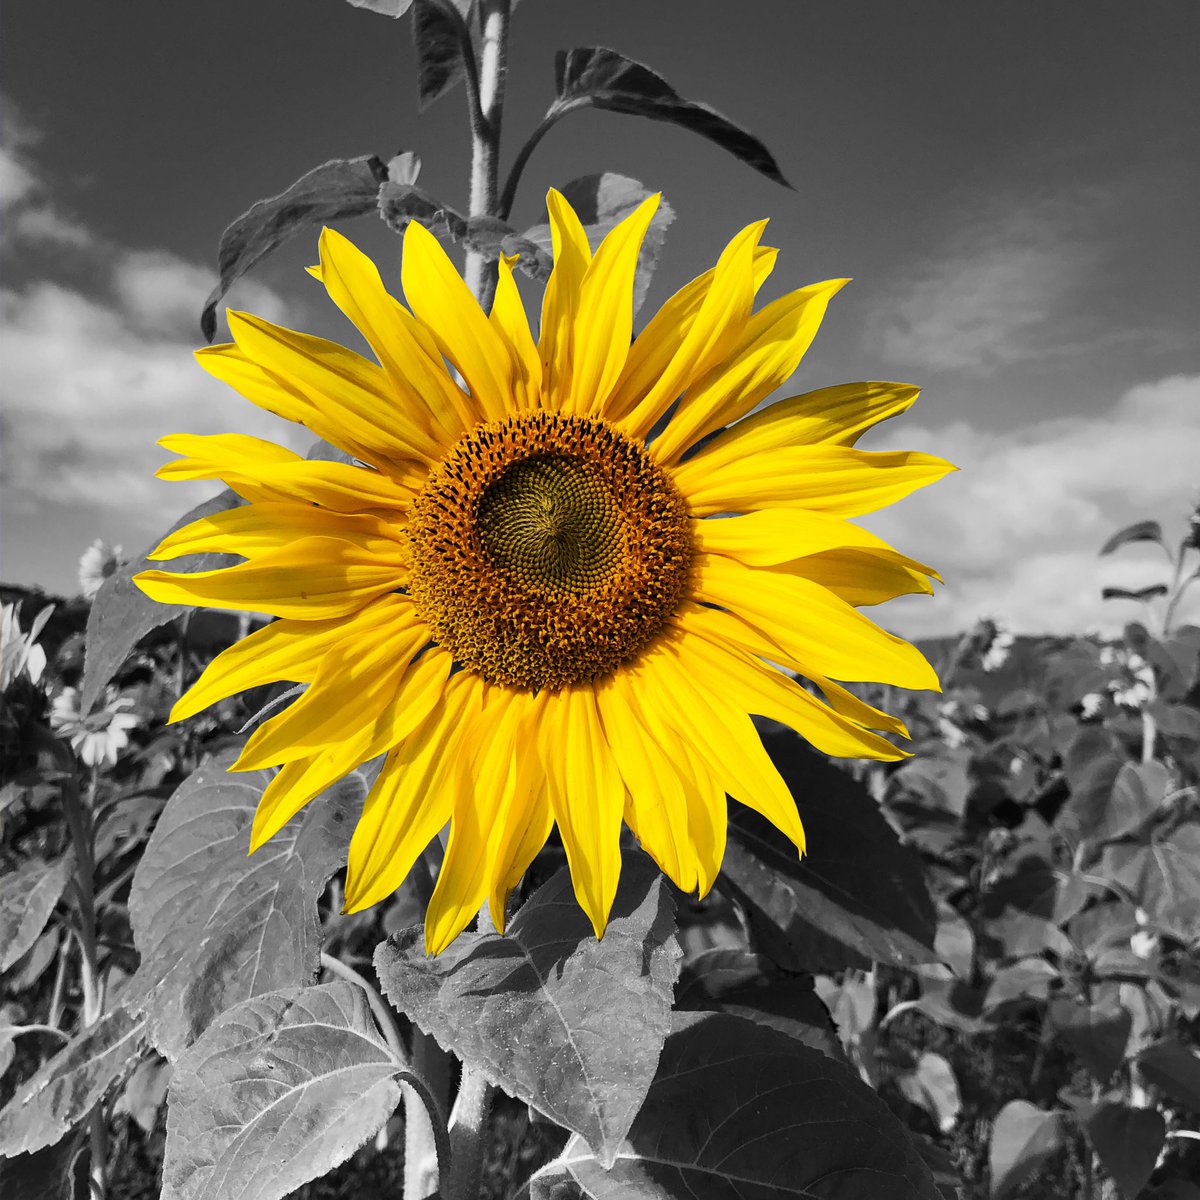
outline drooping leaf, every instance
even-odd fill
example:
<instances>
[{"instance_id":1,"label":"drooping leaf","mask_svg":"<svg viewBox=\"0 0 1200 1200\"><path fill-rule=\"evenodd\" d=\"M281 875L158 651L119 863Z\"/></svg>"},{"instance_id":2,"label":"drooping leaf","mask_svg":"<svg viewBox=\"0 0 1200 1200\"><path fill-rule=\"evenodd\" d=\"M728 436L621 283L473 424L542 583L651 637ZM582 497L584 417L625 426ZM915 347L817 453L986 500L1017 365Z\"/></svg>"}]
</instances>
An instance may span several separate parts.
<instances>
[{"instance_id":1,"label":"drooping leaf","mask_svg":"<svg viewBox=\"0 0 1200 1200\"><path fill-rule=\"evenodd\" d=\"M1162 1114L1153 1109L1132 1107L1117 1103L1102 1104L1087 1120L1086 1127L1089 1139L1104 1168L1116 1184L1125 1200L1135 1200L1149 1180L1165 1140L1166 1127Z\"/></svg>"},{"instance_id":2,"label":"drooping leaf","mask_svg":"<svg viewBox=\"0 0 1200 1200\"><path fill-rule=\"evenodd\" d=\"M674 905L658 871L641 855L626 858L609 926L599 942L574 896L568 871L557 872L520 910L505 935L464 933L436 958L424 955L422 930L413 928L391 936L376 952L375 965L386 995L397 1009L505 1091L582 1136L604 1162L611 1162L649 1088L669 1026L672 997L680 955L674 936Z\"/></svg>"},{"instance_id":3,"label":"drooping leaf","mask_svg":"<svg viewBox=\"0 0 1200 1200\"><path fill-rule=\"evenodd\" d=\"M146 1020L122 1006L100 1019L96 1024L76 1036L24 1083L0 1113L0 1155L8 1156L34 1152L58 1142L67 1132L83 1121L94 1105L133 1070L145 1038Z\"/></svg>"},{"instance_id":4,"label":"drooping leaf","mask_svg":"<svg viewBox=\"0 0 1200 1200\"><path fill-rule=\"evenodd\" d=\"M1164 1038L1149 1047L1139 1055L1137 1061L1146 1080L1156 1086L1173 1099L1193 1111L1200 1111L1200 1057L1176 1038Z\"/></svg>"},{"instance_id":5,"label":"drooping leaf","mask_svg":"<svg viewBox=\"0 0 1200 1200\"><path fill-rule=\"evenodd\" d=\"M714 948L686 962L681 972L676 994L676 1009L680 1011L712 1011L729 1013L770 1026L803 1043L839 1059L843 1057L838 1035L829 1011L814 989L812 976L784 976L766 956L739 949Z\"/></svg>"},{"instance_id":6,"label":"drooping leaf","mask_svg":"<svg viewBox=\"0 0 1200 1200\"><path fill-rule=\"evenodd\" d=\"M165 1100L172 1073L171 1065L163 1060L159 1055L151 1053L141 1060L127 1081L114 1107L114 1113L129 1115L147 1135L153 1134L157 1126L159 1112Z\"/></svg>"},{"instance_id":7,"label":"drooping leaf","mask_svg":"<svg viewBox=\"0 0 1200 1200\"><path fill-rule=\"evenodd\" d=\"M85 663L81 685L80 706L82 714L88 714L100 699L107 684L117 672L137 642L149 632L192 610L185 606L160 603L149 598L132 583L132 576L157 565L144 556L123 565L105 580L94 599L88 617L85 647ZM217 496L200 504L181 517L166 534L173 533L188 524L216 512L242 505L244 501L228 488ZM233 555L202 553L182 557L172 563L172 570L199 571L217 569L238 561Z\"/></svg>"},{"instance_id":8,"label":"drooping leaf","mask_svg":"<svg viewBox=\"0 0 1200 1200\"><path fill-rule=\"evenodd\" d=\"M1003 1004L1018 1001L1047 998L1051 986L1060 978L1059 971L1042 957L1031 957L1020 960L998 970L988 989L984 1003L985 1011L990 1012Z\"/></svg>"},{"instance_id":9,"label":"drooping leaf","mask_svg":"<svg viewBox=\"0 0 1200 1200\"><path fill-rule=\"evenodd\" d=\"M936 913L918 856L902 845L880 813L878 805L857 781L808 749L797 736L789 732L764 732L763 742L796 799L807 836L807 855L800 861L793 846L765 820L742 805L731 804L729 840L721 877L750 911L760 930L775 931L775 940L764 948L787 969L836 969L873 959L898 965L935 961Z\"/></svg>"},{"instance_id":10,"label":"drooping leaf","mask_svg":"<svg viewBox=\"0 0 1200 1200\"><path fill-rule=\"evenodd\" d=\"M0 971L6 971L31 949L40 936L61 896L73 869L74 856L69 852L49 862L39 858L31 858L12 871L0 876Z\"/></svg>"},{"instance_id":11,"label":"drooping leaf","mask_svg":"<svg viewBox=\"0 0 1200 1200\"><path fill-rule=\"evenodd\" d=\"M547 115L548 120L580 107L591 106L617 113L642 116L679 125L710 140L777 183L790 187L771 154L760 140L706 104L684 99L659 75L650 68L603 46L560 51L556 56L556 77L557 95Z\"/></svg>"},{"instance_id":12,"label":"drooping leaf","mask_svg":"<svg viewBox=\"0 0 1200 1200\"><path fill-rule=\"evenodd\" d=\"M364 991L355 984L339 980L320 986L284 989L247 999L220 1015L179 1061L170 1087L162 1200L277 1200L343 1162L386 1123L400 1100L400 1081L417 1082L396 1058L376 1029Z\"/></svg>"},{"instance_id":13,"label":"drooping leaf","mask_svg":"<svg viewBox=\"0 0 1200 1200\"><path fill-rule=\"evenodd\" d=\"M1063 767L1070 791L1070 797L1055 818L1055 828L1075 844L1084 839L1095 840L1112 802L1113 791L1122 768L1128 760L1109 731L1100 727L1085 725L1072 740L1064 757Z\"/></svg>"},{"instance_id":14,"label":"drooping leaf","mask_svg":"<svg viewBox=\"0 0 1200 1200\"><path fill-rule=\"evenodd\" d=\"M1099 1084L1104 1085L1123 1060L1132 1025L1132 1017L1126 1008L1114 1003L1085 1004L1061 996L1050 1003L1047 1015L1052 1027L1066 1042Z\"/></svg>"},{"instance_id":15,"label":"drooping leaf","mask_svg":"<svg viewBox=\"0 0 1200 1200\"><path fill-rule=\"evenodd\" d=\"M1118 599L1145 602L1149 600L1167 595L1169 590L1166 584L1155 584L1139 589L1129 589L1112 586L1106 586L1102 588L1101 596L1103 600Z\"/></svg>"},{"instance_id":16,"label":"drooping leaf","mask_svg":"<svg viewBox=\"0 0 1200 1200\"><path fill-rule=\"evenodd\" d=\"M942 1133L951 1132L963 1107L956 1076L950 1063L942 1055L927 1051L921 1054L912 1070L899 1073L896 1077L896 1082L906 1099L929 1113Z\"/></svg>"},{"instance_id":17,"label":"drooping leaf","mask_svg":"<svg viewBox=\"0 0 1200 1200\"><path fill-rule=\"evenodd\" d=\"M606 1170L578 1136L570 1139L561 1157L538 1171L530 1181L531 1200L581 1193L596 1200L715 1200L750 1195L759 1200L826 1196L849 1200L940 1200L940 1195L916 1145L881 1100L846 1067L775 1030L730 1015L677 1013L651 1090L611 1168Z\"/></svg>"},{"instance_id":18,"label":"drooping leaf","mask_svg":"<svg viewBox=\"0 0 1200 1200\"><path fill-rule=\"evenodd\" d=\"M71 1132L54 1143L39 1150L10 1157L0 1157L0 1195L18 1200L75 1200L76 1196L87 1194L86 1186L81 1178L83 1164L80 1159L85 1139L84 1131L80 1129Z\"/></svg>"},{"instance_id":19,"label":"drooping leaf","mask_svg":"<svg viewBox=\"0 0 1200 1200\"><path fill-rule=\"evenodd\" d=\"M1106 846L1102 860L1103 873L1129 889L1141 905L1162 928L1173 932L1185 942L1190 941L1200 917L1200 822L1189 821L1162 837L1153 837L1148 844L1119 843Z\"/></svg>"},{"instance_id":20,"label":"drooping leaf","mask_svg":"<svg viewBox=\"0 0 1200 1200\"><path fill-rule=\"evenodd\" d=\"M128 990L149 1012L152 1044L173 1062L224 1009L260 993L312 983L318 969L321 937L316 902L331 874L345 862L350 834L366 789L363 777L356 771L314 801L253 856L247 855L251 822L261 793L272 775L267 771L228 774L225 769L237 754L230 751L207 761L182 784L167 803L135 874L130 900L131 925L142 963Z\"/></svg>"},{"instance_id":21,"label":"drooping leaf","mask_svg":"<svg viewBox=\"0 0 1200 1200\"><path fill-rule=\"evenodd\" d=\"M1103 556L1111 553L1123 545L1139 541L1154 541L1165 547L1161 526L1157 521L1145 520L1125 527L1112 535L1105 543L1099 552Z\"/></svg>"},{"instance_id":22,"label":"drooping leaf","mask_svg":"<svg viewBox=\"0 0 1200 1200\"><path fill-rule=\"evenodd\" d=\"M994 1123L989 1151L992 1200L1001 1200L1010 1195L1065 1144L1063 1124L1060 1113L1042 1110L1025 1100L1012 1100L1002 1108Z\"/></svg>"},{"instance_id":23,"label":"drooping leaf","mask_svg":"<svg viewBox=\"0 0 1200 1200\"><path fill-rule=\"evenodd\" d=\"M374 211L380 186L388 176L383 161L375 155L331 160L308 172L278 195L259 201L224 230L221 236L218 252L219 281L204 304L200 326L207 342L215 335L217 305L234 282L268 254L302 230L332 220L362 215ZM390 8L403 3L402 13L412 0L388 0ZM372 6L382 0L370 0Z\"/></svg>"},{"instance_id":24,"label":"drooping leaf","mask_svg":"<svg viewBox=\"0 0 1200 1200\"><path fill-rule=\"evenodd\" d=\"M412 5L413 0L346 0L352 6L362 8L383 15L394 18L398 18L404 15Z\"/></svg>"},{"instance_id":25,"label":"drooping leaf","mask_svg":"<svg viewBox=\"0 0 1200 1200\"><path fill-rule=\"evenodd\" d=\"M423 0L409 0L413 5L412 37L417 56L418 76L418 107L421 112L461 81L465 73L463 58L465 40L467 53L471 51L466 21L472 7L472 0L451 0L452 12L445 5Z\"/></svg>"},{"instance_id":26,"label":"drooping leaf","mask_svg":"<svg viewBox=\"0 0 1200 1200\"><path fill-rule=\"evenodd\" d=\"M57 957L61 940L67 935L53 928L38 937L34 944L24 957L14 965L6 982L18 994L28 988L33 987Z\"/></svg>"}]
</instances>

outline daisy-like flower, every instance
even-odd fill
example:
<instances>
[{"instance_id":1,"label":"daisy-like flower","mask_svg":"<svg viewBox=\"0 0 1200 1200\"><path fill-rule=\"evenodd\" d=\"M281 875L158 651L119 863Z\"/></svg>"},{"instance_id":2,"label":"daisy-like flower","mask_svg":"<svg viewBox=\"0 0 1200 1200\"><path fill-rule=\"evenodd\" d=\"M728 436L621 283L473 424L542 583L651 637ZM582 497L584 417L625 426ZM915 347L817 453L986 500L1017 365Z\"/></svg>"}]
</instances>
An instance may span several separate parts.
<instances>
[{"instance_id":1,"label":"daisy-like flower","mask_svg":"<svg viewBox=\"0 0 1200 1200\"><path fill-rule=\"evenodd\" d=\"M78 568L78 576L81 592L84 598L90 600L96 596L105 580L115 572L120 565L122 549L121 545L111 546L102 539L96 539L81 556Z\"/></svg>"},{"instance_id":2,"label":"daisy-like flower","mask_svg":"<svg viewBox=\"0 0 1200 1200\"><path fill-rule=\"evenodd\" d=\"M237 553L247 561L215 572L139 574L142 591L163 602L263 611L280 618L221 653L171 713L178 721L237 691L284 679L309 685L301 697L251 735L234 770L282 766L264 792L252 828L252 850L271 837L313 797L363 760L387 754L352 837L345 894L351 912L389 897L429 842L449 824L444 860L426 916L426 948L440 952L488 901L502 930L507 896L557 824L580 903L601 935L618 885L622 822L680 889L705 894L718 874L726 844L726 793L761 813L804 850L798 807L759 741L749 713L786 722L826 754L892 760L905 754L876 731L904 734L903 723L856 698L842 683L871 680L919 690L938 687L934 671L914 647L874 625L857 607L932 588L933 572L847 520L889 504L953 468L928 454L856 450L861 432L912 405L916 388L877 382L827 388L747 415L794 372L842 279L811 285L751 311L777 252L759 245L765 221L742 230L712 268L671 297L631 345L632 293L639 248L659 198L647 200L591 251L579 218L554 190L548 198L555 257L535 342L506 258L486 316L431 233L413 222L404 235L402 278L408 309L388 294L374 265L340 234L325 229L314 274L372 347L378 366L339 345L231 311L232 343L199 351L201 364L261 407L306 426L357 461L308 461L270 442L236 434L166 437L161 444L183 456L159 471L166 479L222 479L250 504L207 517L166 538L151 557L166 559L207 549ZM778 668L797 670L822 691L824 703Z\"/></svg>"},{"instance_id":3,"label":"daisy-like flower","mask_svg":"<svg viewBox=\"0 0 1200 1200\"><path fill-rule=\"evenodd\" d=\"M134 701L127 697L110 698L104 707L85 716L80 713L78 689L66 687L53 699L49 723L53 729L68 740L82 761L88 766L115 765L120 752L129 744L129 731L140 723L139 717L133 711Z\"/></svg>"}]
</instances>

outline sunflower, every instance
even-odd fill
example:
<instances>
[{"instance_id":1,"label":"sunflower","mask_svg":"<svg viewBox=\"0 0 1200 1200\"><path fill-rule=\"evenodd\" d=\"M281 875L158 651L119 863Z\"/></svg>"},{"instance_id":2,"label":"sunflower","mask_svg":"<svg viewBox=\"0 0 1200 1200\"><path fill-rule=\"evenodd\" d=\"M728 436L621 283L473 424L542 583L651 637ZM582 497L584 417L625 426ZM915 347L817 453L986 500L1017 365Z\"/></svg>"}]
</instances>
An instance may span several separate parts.
<instances>
[{"instance_id":1,"label":"sunflower","mask_svg":"<svg viewBox=\"0 0 1200 1200\"><path fill-rule=\"evenodd\" d=\"M847 520L891 503L954 468L928 454L856 450L861 432L912 405L917 389L884 382L830 387L752 411L794 373L842 279L807 286L752 311L778 252L759 244L766 222L751 224L731 240L713 268L675 293L632 341L632 287L641 243L659 200L651 196L592 249L580 221L560 193L547 196L554 255L535 342L507 258L500 259L494 307L485 314L434 237L415 222L404 233L402 282L408 309L388 293L374 264L339 233L323 230L315 276L373 349L377 364L337 344L230 311L232 342L198 351L200 364L261 408L305 426L352 461L308 461L271 442L237 434L168 436L160 444L181 456L158 473L169 480L221 479L248 503L198 520L168 537L150 557L165 560L201 551L234 552L244 563L189 575L146 570L135 582L157 601L267 612L278 619L219 654L170 715L175 722L244 689L282 680L308 685L300 698L253 732L232 770L278 766L252 822L251 851L273 836L309 801L361 762L386 754L352 837L345 891L347 912L388 898L433 838L449 826L443 861L426 916L426 949L440 953L487 902L501 931L508 895L557 825L579 903L602 936L619 880L623 823L679 889L704 895L716 880L726 844L727 795L763 814L803 852L804 834L796 804L765 751L749 714L784 722L828 755L894 760L905 754L881 734L905 734L904 725L843 687L854 680L936 690L937 676L919 652L857 611L902 593L930 592L935 572Z\"/></svg>"}]
</instances>

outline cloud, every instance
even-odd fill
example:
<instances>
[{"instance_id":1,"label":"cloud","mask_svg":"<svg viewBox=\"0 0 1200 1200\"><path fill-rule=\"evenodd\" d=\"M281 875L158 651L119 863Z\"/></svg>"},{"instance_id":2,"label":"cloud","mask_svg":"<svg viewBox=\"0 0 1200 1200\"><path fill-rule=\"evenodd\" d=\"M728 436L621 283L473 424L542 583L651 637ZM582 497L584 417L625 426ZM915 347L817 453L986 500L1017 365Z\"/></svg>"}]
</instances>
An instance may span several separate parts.
<instances>
[{"instance_id":1,"label":"cloud","mask_svg":"<svg viewBox=\"0 0 1200 1200\"><path fill-rule=\"evenodd\" d=\"M868 323L869 343L892 361L908 366L986 374L1004 366L1064 353L1065 342L1077 342L1079 333L1066 318L1073 298L1086 287L1099 263L1098 246L1084 233L1107 208L1111 198L1095 188L1039 200L989 202L965 215L935 255L910 265L906 281L883 297Z\"/></svg>"},{"instance_id":2,"label":"cloud","mask_svg":"<svg viewBox=\"0 0 1200 1200\"><path fill-rule=\"evenodd\" d=\"M888 510L863 521L908 553L939 568L948 582L935 599L900 600L883 611L884 621L917 635L951 633L990 613L1002 616L1022 632L1078 632L1093 626L1113 631L1142 612L1131 602L1103 602L1099 594L1105 585L1136 588L1168 580L1166 557L1154 546L1130 547L1102 560L1097 551L1114 531L1139 519L1160 519L1169 541L1176 544L1200 496L1195 450L1200 443L1200 376L1175 375L1136 386L1119 397L1108 412L1046 421L1012 432L983 431L963 421L935 431L909 428L888 434L888 443L933 450L959 465L961 471ZM1182 612L1200 618L1200 586L1193 588Z\"/></svg>"}]
</instances>

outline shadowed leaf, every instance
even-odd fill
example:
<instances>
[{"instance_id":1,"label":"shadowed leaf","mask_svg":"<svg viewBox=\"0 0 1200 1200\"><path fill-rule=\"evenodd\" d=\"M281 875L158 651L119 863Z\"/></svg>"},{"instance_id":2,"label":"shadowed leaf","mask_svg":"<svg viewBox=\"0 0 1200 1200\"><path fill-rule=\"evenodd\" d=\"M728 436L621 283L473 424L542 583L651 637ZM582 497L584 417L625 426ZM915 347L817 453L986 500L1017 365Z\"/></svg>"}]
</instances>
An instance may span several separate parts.
<instances>
[{"instance_id":1,"label":"shadowed leaf","mask_svg":"<svg viewBox=\"0 0 1200 1200\"><path fill-rule=\"evenodd\" d=\"M200 318L204 338L211 342L216 329L216 307L234 282L255 264L301 230L329 221L362 215L374 211L380 185L387 177L386 167L376 155L345 159L334 159L311 170L278 195L258 202L223 231L218 248L219 281L207 299ZM397 16L408 8L404 0L391 0L389 7L404 3Z\"/></svg>"},{"instance_id":2,"label":"shadowed leaf","mask_svg":"<svg viewBox=\"0 0 1200 1200\"><path fill-rule=\"evenodd\" d=\"M375 965L384 989L393 1006L497 1085L583 1137L605 1162L611 1162L647 1092L670 1024L670 1011L680 952L674 938L674 906L662 878L643 856L627 857L609 925L598 942L574 895L568 871L560 871L521 908L505 935L463 933L438 957L426 957L420 928L393 935L376 951Z\"/></svg>"},{"instance_id":3,"label":"shadowed leaf","mask_svg":"<svg viewBox=\"0 0 1200 1200\"><path fill-rule=\"evenodd\" d=\"M88 1195L82 1179L82 1164L80 1157L84 1142L84 1131L77 1130L39 1151L8 1158L0 1158L0 1195L18 1200L74 1200L75 1196Z\"/></svg>"},{"instance_id":4,"label":"shadowed leaf","mask_svg":"<svg viewBox=\"0 0 1200 1200\"><path fill-rule=\"evenodd\" d=\"M706 104L683 99L659 73L606 47L588 47L559 52L556 57L556 82L558 94L548 113L549 118L586 106L673 123L705 137L777 183L790 187L771 154L759 139Z\"/></svg>"},{"instance_id":5,"label":"shadowed leaf","mask_svg":"<svg viewBox=\"0 0 1200 1200\"><path fill-rule=\"evenodd\" d=\"M412 5L413 0L346 0L350 5L361 8L393 18L398 18L404 15Z\"/></svg>"},{"instance_id":6,"label":"shadowed leaf","mask_svg":"<svg viewBox=\"0 0 1200 1200\"><path fill-rule=\"evenodd\" d=\"M1134 590L1111 586L1102 587L1101 595L1103 600L1120 599L1142 602L1167 595L1169 588L1164 584L1157 584Z\"/></svg>"},{"instance_id":7,"label":"shadowed leaf","mask_svg":"<svg viewBox=\"0 0 1200 1200\"><path fill-rule=\"evenodd\" d=\"M70 852L57 859L47 862L39 858L31 858L15 869L0 876L0 971L6 971L32 948L44 929L73 869L74 857Z\"/></svg>"},{"instance_id":8,"label":"shadowed leaf","mask_svg":"<svg viewBox=\"0 0 1200 1200\"><path fill-rule=\"evenodd\" d=\"M800 860L793 845L759 815L740 805L731 805L729 840L721 877L749 909L759 931L775 938L763 947L787 969L833 969L875 960L901 965L935 961L936 914L917 854L902 846L873 799L852 777L820 758L790 732L765 732L762 740L796 800L807 833L808 851Z\"/></svg>"},{"instance_id":9,"label":"shadowed leaf","mask_svg":"<svg viewBox=\"0 0 1200 1200\"><path fill-rule=\"evenodd\" d=\"M1026 1100L1013 1100L1004 1106L996 1118L993 1128L989 1154L992 1200L1001 1200L1015 1192L1018 1187L1065 1144L1062 1120L1060 1113L1043 1111Z\"/></svg>"},{"instance_id":10,"label":"shadowed leaf","mask_svg":"<svg viewBox=\"0 0 1200 1200\"><path fill-rule=\"evenodd\" d=\"M193 610L187 606L160 603L149 598L132 583L132 576L158 565L144 556L123 565L104 581L92 604L87 622L85 662L81 685L80 710L84 716L93 709L108 684L140 639L156 628ZM203 517L244 504L243 500L229 489L187 512L165 533L164 537ZM214 553L203 553L181 557L170 564L173 570L194 572L221 568L237 562L236 556ZM147 549L153 550L162 538Z\"/></svg>"},{"instance_id":11,"label":"shadowed leaf","mask_svg":"<svg viewBox=\"0 0 1200 1200\"><path fill-rule=\"evenodd\" d=\"M572 1138L560 1158L544 1167L530 1179L531 1200L581 1195L600 1200L717 1200L737 1196L766 1200L817 1196L853 1200L940 1200L940 1194L915 1144L881 1100L847 1068L776 1031L731 1015L677 1013L649 1094L611 1168L606 1171L578 1137Z\"/></svg>"},{"instance_id":12,"label":"shadowed leaf","mask_svg":"<svg viewBox=\"0 0 1200 1200\"><path fill-rule=\"evenodd\" d=\"M251 820L271 771L227 774L234 750L205 762L169 799L135 874L129 905L133 934L142 963L127 992L148 1010L152 1043L173 1062L225 1008L261 993L312 983L318 969L321 939L316 902L331 874L345 862L350 834L366 789L362 776L355 772L320 797L252 856L247 856Z\"/></svg>"},{"instance_id":13,"label":"shadowed leaf","mask_svg":"<svg viewBox=\"0 0 1200 1200\"><path fill-rule=\"evenodd\" d=\"M951 1064L941 1055L928 1051L921 1054L913 1070L898 1074L895 1080L903 1095L913 1104L927 1111L943 1134L951 1132L963 1107L957 1081Z\"/></svg>"},{"instance_id":14,"label":"shadowed leaf","mask_svg":"<svg viewBox=\"0 0 1200 1200\"><path fill-rule=\"evenodd\" d=\"M466 32L465 22L472 8L472 0L450 0L457 18L443 6L426 0L410 0L413 4L412 37L417 56L418 74L418 107L421 112L461 81L465 72L463 60L463 36Z\"/></svg>"},{"instance_id":15,"label":"shadowed leaf","mask_svg":"<svg viewBox=\"0 0 1200 1200\"><path fill-rule=\"evenodd\" d=\"M1150 1046L1139 1055L1137 1061L1147 1082L1158 1087L1174 1100L1192 1111L1200 1111L1200 1057L1176 1038L1166 1038Z\"/></svg>"},{"instance_id":16,"label":"shadowed leaf","mask_svg":"<svg viewBox=\"0 0 1200 1200\"><path fill-rule=\"evenodd\" d=\"M1104 1168L1116 1184L1125 1200L1135 1200L1149 1179L1164 1143L1166 1128L1162 1115L1154 1109L1132 1108L1123 1104L1103 1104L1087 1119L1086 1126L1089 1139Z\"/></svg>"},{"instance_id":17,"label":"shadowed leaf","mask_svg":"<svg viewBox=\"0 0 1200 1200\"><path fill-rule=\"evenodd\" d=\"M145 1038L146 1018L134 1015L123 1006L101 1018L96 1024L76 1036L19 1088L0 1114L0 1155L9 1156L37 1151L58 1142L69 1130L84 1120L95 1104L134 1070Z\"/></svg>"},{"instance_id":18,"label":"shadowed leaf","mask_svg":"<svg viewBox=\"0 0 1200 1200\"><path fill-rule=\"evenodd\" d=\"M362 988L340 980L321 986L285 989L248 999L221 1014L179 1061L170 1087L162 1200L277 1200L345 1161L386 1123L400 1100L400 1081L413 1081L378 1033Z\"/></svg>"},{"instance_id":19,"label":"shadowed leaf","mask_svg":"<svg viewBox=\"0 0 1200 1200\"><path fill-rule=\"evenodd\" d=\"M1129 525L1113 534L1105 543L1099 552L1103 556L1111 553L1123 545L1140 541L1153 541L1164 545L1161 526L1157 521L1147 520Z\"/></svg>"},{"instance_id":20,"label":"shadowed leaf","mask_svg":"<svg viewBox=\"0 0 1200 1200\"><path fill-rule=\"evenodd\" d=\"M1052 1026L1063 1038L1098 1083L1105 1084L1123 1060L1132 1025L1131 1013L1120 1005L1108 1004L1085 1005L1067 998L1057 998L1049 1005L1048 1018Z\"/></svg>"},{"instance_id":21,"label":"shadowed leaf","mask_svg":"<svg viewBox=\"0 0 1200 1200\"><path fill-rule=\"evenodd\" d=\"M1191 820L1161 838L1155 837L1146 845L1120 843L1106 846L1101 864L1103 874L1129 889L1156 922L1186 942L1192 939L1200 914L1200 823Z\"/></svg>"}]
</instances>

